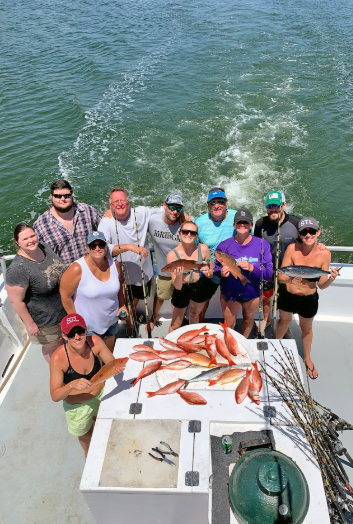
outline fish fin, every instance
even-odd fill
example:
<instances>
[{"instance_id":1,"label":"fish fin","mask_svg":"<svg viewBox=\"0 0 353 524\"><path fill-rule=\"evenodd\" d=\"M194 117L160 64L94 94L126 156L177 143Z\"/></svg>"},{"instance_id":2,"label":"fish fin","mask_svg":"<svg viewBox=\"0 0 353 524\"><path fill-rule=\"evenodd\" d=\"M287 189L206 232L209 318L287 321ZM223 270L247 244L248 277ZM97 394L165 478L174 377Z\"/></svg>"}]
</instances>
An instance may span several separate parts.
<instances>
[{"instance_id":1,"label":"fish fin","mask_svg":"<svg viewBox=\"0 0 353 524\"><path fill-rule=\"evenodd\" d=\"M217 382L216 380L209 380L208 382L209 386L215 385Z\"/></svg>"},{"instance_id":2,"label":"fish fin","mask_svg":"<svg viewBox=\"0 0 353 524\"><path fill-rule=\"evenodd\" d=\"M155 392L146 392L146 393L148 397L148 398L152 397L157 393Z\"/></svg>"},{"instance_id":3,"label":"fish fin","mask_svg":"<svg viewBox=\"0 0 353 524\"><path fill-rule=\"evenodd\" d=\"M133 387L136 385L137 381L135 378L134 380L129 383L133 385Z\"/></svg>"}]
</instances>

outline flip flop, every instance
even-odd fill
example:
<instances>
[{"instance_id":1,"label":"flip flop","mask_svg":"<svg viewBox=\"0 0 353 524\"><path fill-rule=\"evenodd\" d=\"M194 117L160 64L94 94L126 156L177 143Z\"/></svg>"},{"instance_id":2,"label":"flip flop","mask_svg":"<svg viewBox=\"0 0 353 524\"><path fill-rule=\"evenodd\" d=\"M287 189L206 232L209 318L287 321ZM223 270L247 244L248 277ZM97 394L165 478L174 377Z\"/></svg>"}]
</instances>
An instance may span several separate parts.
<instances>
[{"instance_id":1,"label":"flip flop","mask_svg":"<svg viewBox=\"0 0 353 524\"><path fill-rule=\"evenodd\" d=\"M318 378L318 373L317 371L314 364L313 365L311 369L304 361L304 363L306 368L307 374L310 379L314 380ZM315 376L313 376L314 370L317 372L317 375ZM311 376L310 374L311 372Z\"/></svg>"}]
</instances>

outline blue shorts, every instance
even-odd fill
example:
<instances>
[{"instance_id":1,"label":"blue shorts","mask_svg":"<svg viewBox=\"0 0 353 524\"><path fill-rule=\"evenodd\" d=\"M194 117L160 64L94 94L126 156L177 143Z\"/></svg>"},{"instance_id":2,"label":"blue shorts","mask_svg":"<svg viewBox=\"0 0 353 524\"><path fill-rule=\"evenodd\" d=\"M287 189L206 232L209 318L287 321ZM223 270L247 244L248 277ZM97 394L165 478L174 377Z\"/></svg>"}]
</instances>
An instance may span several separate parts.
<instances>
[{"instance_id":1,"label":"blue shorts","mask_svg":"<svg viewBox=\"0 0 353 524\"><path fill-rule=\"evenodd\" d=\"M94 335L96 335L103 339L105 337L116 336L119 330L119 322L118 320L113 324L112 324L104 334L100 334L94 331L90 330L87 331L87 336Z\"/></svg>"}]
</instances>

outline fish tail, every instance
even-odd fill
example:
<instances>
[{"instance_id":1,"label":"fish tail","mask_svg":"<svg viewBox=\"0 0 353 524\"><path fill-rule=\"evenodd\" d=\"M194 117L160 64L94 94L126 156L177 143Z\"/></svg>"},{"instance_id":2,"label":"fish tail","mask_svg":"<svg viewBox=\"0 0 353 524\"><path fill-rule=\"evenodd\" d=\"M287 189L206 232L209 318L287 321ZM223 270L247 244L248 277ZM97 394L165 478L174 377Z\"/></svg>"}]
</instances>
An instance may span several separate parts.
<instances>
[{"instance_id":1,"label":"fish tail","mask_svg":"<svg viewBox=\"0 0 353 524\"><path fill-rule=\"evenodd\" d=\"M235 362L234 363L232 359L230 359L228 361L230 366L231 365L236 365Z\"/></svg>"},{"instance_id":2,"label":"fish tail","mask_svg":"<svg viewBox=\"0 0 353 524\"><path fill-rule=\"evenodd\" d=\"M133 387L137 384L138 380L136 379L135 379L129 383L133 385Z\"/></svg>"},{"instance_id":3,"label":"fish tail","mask_svg":"<svg viewBox=\"0 0 353 524\"><path fill-rule=\"evenodd\" d=\"M148 398L152 397L156 395L156 392L146 392L146 393L148 397Z\"/></svg>"},{"instance_id":4,"label":"fish tail","mask_svg":"<svg viewBox=\"0 0 353 524\"><path fill-rule=\"evenodd\" d=\"M224 330L227 331L227 326L228 328L226 320L224 320L224 323L219 322L219 323Z\"/></svg>"},{"instance_id":5,"label":"fish tail","mask_svg":"<svg viewBox=\"0 0 353 524\"><path fill-rule=\"evenodd\" d=\"M209 387L210 386L215 385L217 382L217 380L208 380Z\"/></svg>"}]
</instances>

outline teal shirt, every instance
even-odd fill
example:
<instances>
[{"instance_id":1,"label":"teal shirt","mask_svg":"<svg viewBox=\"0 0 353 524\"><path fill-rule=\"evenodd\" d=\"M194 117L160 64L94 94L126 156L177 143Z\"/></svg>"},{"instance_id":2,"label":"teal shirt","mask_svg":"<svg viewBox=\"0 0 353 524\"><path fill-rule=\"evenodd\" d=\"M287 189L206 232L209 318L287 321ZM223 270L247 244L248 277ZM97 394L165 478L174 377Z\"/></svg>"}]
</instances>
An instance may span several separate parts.
<instances>
[{"instance_id":1,"label":"teal shirt","mask_svg":"<svg viewBox=\"0 0 353 524\"><path fill-rule=\"evenodd\" d=\"M228 209L228 213L225 219L221 222L216 222L211 219L208 212L198 217L195 221L198 227L198 235L199 242L206 244L209 247L213 262L215 260L214 253L218 245L225 240L236 235L233 223L236 210Z\"/></svg>"}]
</instances>

